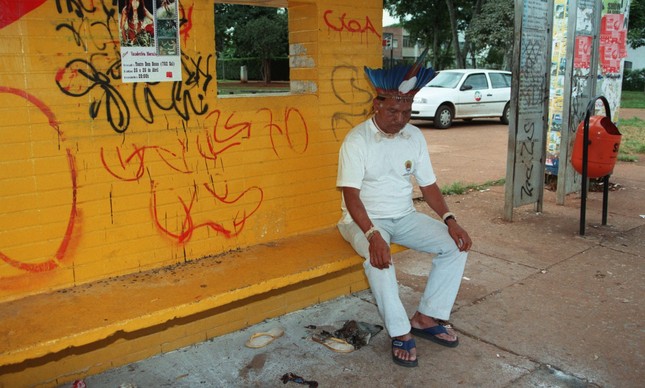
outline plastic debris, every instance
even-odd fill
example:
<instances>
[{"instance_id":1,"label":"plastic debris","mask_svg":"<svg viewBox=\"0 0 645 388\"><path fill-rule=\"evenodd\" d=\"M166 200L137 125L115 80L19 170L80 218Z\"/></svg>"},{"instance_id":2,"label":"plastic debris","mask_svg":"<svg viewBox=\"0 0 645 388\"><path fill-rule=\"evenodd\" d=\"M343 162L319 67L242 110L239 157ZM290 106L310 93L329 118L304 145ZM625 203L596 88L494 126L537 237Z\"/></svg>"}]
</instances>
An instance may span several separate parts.
<instances>
[{"instance_id":1,"label":"plastic debris","mask_svg":"<svg viewBox=\"0 0 645 388\"><path fill-rule=\"evenodd\" d=\"M300 384L307 385L310 387L314 388L318 387L318 382L314 381L310 381L306 380L301 377L290 372L291 373L286 373L281 377L281 381L285 384L289 382L294 382Z\"/></svg>"}]
</instances>

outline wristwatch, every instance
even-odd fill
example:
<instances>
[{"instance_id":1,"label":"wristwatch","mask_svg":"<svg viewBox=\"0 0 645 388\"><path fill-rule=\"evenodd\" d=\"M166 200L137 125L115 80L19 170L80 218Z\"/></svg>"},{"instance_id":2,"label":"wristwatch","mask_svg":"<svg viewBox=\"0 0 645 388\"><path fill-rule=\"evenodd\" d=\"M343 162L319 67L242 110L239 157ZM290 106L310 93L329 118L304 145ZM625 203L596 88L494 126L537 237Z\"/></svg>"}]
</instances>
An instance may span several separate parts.
<instances>
[{"instance_id":1,"label":"wristwatch","mask_svg":"<svg viewBox=\"0 0 645 388\"><path fill-rule=\"evenodd\" d=\"M451 212L446 212L442 217L445 224L447 225L447 221L450 219L452 219L456 221L455 215Z\"/></svg>"}]
</instances>

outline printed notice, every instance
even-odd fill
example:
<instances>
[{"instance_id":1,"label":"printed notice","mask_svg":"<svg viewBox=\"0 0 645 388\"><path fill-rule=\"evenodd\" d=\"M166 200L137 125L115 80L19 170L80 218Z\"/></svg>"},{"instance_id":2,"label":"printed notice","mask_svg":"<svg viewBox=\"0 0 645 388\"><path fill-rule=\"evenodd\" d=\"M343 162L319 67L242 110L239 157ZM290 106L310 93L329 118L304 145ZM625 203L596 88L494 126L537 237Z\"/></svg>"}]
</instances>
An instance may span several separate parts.
<instances>
[{"instance_id":1,"label":"printed notice","mask_svg":"<svg viewBox=\"0 0 645 388\"><path fill-rule=\"evenodd\" d=\"M180 52L178 0L118 0L119 18L119 31L121 47L121 70L123 82L149 82L182 81Z\"/></svg>"}]
</instances>

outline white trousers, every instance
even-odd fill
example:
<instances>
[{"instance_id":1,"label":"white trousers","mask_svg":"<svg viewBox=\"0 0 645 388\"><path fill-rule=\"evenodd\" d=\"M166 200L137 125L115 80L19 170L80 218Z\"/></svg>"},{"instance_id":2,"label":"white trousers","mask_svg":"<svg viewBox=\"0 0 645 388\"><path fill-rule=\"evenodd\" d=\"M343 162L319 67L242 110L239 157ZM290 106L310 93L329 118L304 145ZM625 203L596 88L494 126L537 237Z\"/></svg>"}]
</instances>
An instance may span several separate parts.
<instances>
[{"instance_id":1,"label":"white trousers","mask_svg":"<svg viewBox=\"0 0 645 388\"><path fill-rule=\"evenodd\" d=\"M401 218L395 219L373 219L372 222L386 242L396 243L417 251L436 254L432 261L432 267L426 285L425 290L418 307L420 313L437 319L448 320L460 286L467 257L467 252L460 252L449 234L445 224L422 213L414 212ZM344 239L348 241L357 253L365 259L363 266L378 307L379 312L391 337L401 336L410 332L411 328L408 316L400 299L394 263L387 269L377 269L370 264L369 255L369 242L355 222L347 224L338 224L339 230Z\"/></svg>"}]
</instances>

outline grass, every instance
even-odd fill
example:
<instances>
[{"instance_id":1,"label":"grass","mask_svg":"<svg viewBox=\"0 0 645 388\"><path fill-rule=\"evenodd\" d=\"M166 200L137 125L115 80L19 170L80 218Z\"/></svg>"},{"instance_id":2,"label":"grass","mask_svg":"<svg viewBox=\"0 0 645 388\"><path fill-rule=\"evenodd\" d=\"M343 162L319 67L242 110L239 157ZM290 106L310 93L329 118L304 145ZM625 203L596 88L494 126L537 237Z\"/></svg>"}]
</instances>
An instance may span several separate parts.
<instances>
[{"instance_id":1,"label":"grass","mask_svg":"<svg viewBox=\"0 0 645 388\"><path fill-rule=\"evenodd\" d=\"M638 161L639 155L645 154L645 120L634 118L628 119L621 119L618 128L622 135L618 158L619 161L634 162Z\"/></svg>"},{"instance_id":2,"label":"grass","mask_svg":"<svg viewBox=\"0 0 645 388\"><path fill-rule=\"evenodd\" d=\"M440 188L443 195L458 195L463 194L474 191L481 191L493 186L499 186L504 185L506 179L497 179L499 180L490 181L480 184L465 184L458 181L451 184L445 187Z\"/></svg>"},{"instance_id":3,"label":"grass","mask_svg":"<svg viewBox=\"0 0 645 388\"><path fill-rule=\"evenodd\" d=\"M639 91L622 91L621 96L621 100L620 107L624 108L645 109L645 92Z\"/></svg>"},{"instance_id":4,"label":"grass","mask_svg":"<svg viewBox=\"0 0 645 388\"><path fill-rule=\"evenodd\" d=\"M627 119L620 119L618 124L622 137L618 158L619 161L632 162L638 161L639 155L645 154L645 120L634 117ZM645 92L637 91L622 91L621 96L621 102L620 106L624 108L645 109Z\"/></svg>"}]
</instances>

